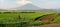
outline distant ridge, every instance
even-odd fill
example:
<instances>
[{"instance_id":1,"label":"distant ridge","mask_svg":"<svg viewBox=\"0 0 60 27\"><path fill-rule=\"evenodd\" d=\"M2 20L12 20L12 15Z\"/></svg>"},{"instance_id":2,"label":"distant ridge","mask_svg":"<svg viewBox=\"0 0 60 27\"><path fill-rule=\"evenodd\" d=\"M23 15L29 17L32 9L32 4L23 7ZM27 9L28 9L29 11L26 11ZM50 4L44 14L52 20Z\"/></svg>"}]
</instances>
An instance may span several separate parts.
<instances>
[{"instance_id":1,"label":"distant ridge","mask_svg":"<svg viewBox=\"0 0 60 27\"><path fill-rule=\"evenodd\" d=\"M18 10L40 10L41 8L30 3L27 4L20 7L15 8Z\"/></svg>"}]
</instances>

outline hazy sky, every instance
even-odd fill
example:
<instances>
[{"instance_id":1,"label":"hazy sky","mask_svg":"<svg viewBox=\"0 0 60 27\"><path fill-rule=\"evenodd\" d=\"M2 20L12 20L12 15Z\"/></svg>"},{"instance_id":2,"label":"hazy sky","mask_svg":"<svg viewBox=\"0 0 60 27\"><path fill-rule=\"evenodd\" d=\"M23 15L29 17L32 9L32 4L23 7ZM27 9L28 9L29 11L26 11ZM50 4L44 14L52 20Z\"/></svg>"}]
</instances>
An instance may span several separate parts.
<instances>
[{"instance_id":1,"label":"hazy sky","mask_svg":"<svg viewBox=\"0 0 60 27\"><path fill-rule=\"evenodd\" d=\"M24 5L28 3L31 3L41 8L45 8L49 9L54 8L60 8L60 0L0 0L0 8L6 9L9 8L13 8L18 7Z\"/></svg>"}]
</instances>

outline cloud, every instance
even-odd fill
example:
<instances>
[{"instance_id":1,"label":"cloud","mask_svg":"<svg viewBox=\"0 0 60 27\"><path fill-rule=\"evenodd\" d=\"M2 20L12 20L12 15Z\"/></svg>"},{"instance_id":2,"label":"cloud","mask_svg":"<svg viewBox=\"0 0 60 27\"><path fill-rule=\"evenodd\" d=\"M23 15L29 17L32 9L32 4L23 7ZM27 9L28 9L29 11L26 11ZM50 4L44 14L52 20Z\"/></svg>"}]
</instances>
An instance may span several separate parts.
<instances>
[{"instance_id":1,"label":"cloud","mask_svg":"<svg viewBox=\"0 0 60 27\"><path fill-rule=\"evenodd\" d=\"M0 0L0 8L3 8L4 4L4 0Z\"/></svg>"},{"instance_id":2,"label":"cloud","mask_svg":"<svg viewBox=\"0 0 60 27\"><path fill-rule=\"evenodd\" d=\"M60 8L60 0L0 0L0 8L8 9L7 8L15 8L15 7L18 7L27 4L27 3L31 3L33 4L40 7L40 8L46 8L49 9L49 8ZM32 3L33 2L33 3Z\"/></svg>"},{"instance_id":3,"label":"cloud","mask_svg":"<svg viewBox=\"0 0 60 27\"><path fill-rule=\"evenodd\" d=\"M3 3L4 1L5 0L0 0L0 3Z\"/></svg>"},{"instance_id":4,"label":"cloud","mask_svg":"<svg viewBox=\"0 0 60 27\"><path fill-rule=\"evenodd\" d=\"M22 1L18 1L15 3L22 5L24 5L28 3L32 3L32 2L25 0L20 0Z\"/></svg>"}]
</instances>

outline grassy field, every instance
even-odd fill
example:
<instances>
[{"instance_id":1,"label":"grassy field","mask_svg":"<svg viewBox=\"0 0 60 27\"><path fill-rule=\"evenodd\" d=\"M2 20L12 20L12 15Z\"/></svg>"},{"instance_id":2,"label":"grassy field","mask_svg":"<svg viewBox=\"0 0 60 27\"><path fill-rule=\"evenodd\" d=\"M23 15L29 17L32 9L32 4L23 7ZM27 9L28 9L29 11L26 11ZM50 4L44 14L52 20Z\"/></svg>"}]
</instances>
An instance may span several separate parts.
<instances>
[{"instance_id":1,"label":"grassy field","mask_svg":"<svg viewBox=\"0 0 60 27\"><path fill-rule=\"evenodd\" d=\"M11 24L12 26L17 27L17 26L22 25L20 27L22 27L22 26L24 27L30 25L31 27L32 25L42 25L42 24L49 24L50 23L50 21L34 21L35 18L40 17L40 16L47 15L47 14L51 14L56 12L0 12L0 24L5 24L8 25L7 27L11 27ZM55 20L53 22L60 22L59 18L60 19L60 16L59 15L55 17ZM56 13L58 13L57 11ZM19 16L21 17L19 18ZM16 25L18 25L16 26ZM10 26L9 25L10 25Z\"/></svg>"}]
</instances>

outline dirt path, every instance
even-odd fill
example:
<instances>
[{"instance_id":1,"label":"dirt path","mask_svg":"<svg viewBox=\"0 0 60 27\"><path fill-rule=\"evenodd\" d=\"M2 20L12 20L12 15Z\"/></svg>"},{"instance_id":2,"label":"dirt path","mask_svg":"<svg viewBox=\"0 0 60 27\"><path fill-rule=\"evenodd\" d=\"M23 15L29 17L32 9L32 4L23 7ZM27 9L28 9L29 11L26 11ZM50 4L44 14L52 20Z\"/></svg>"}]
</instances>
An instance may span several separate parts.
<instances>
[{"instance_id":1,"label":"dirt path","mask_svg":"<svg viewBox=\"0 0 60 27\"><path fill-rule=\"evenodd\" d=\"M31 27L60 27L60 23L56 23L54 24L49 24L37 26L28 26Z\"/></svg>"},{"instance_id":2,"label":"dirt path","mask_svg":"<svg viewBox=\"0 0 60 27\"><path fill-rule=\"evenodd\" d=\"M60 23L54 23L52 24L48 24L37 26L27 26L30 27L60 27ZM41 20L43 21L44 19L44 21L47 20L53 20L54 18L57 14L55 13L45 16L43 16Z\"/></svg>"},{"instance_id":3,"label":"dirt path","mask_svg":"<svg viewBox=\"0 0 60 27\"><path fill-rule=\"evenodd\" d=\"M42 21L49 20L53 20L54 18L57 14L55 13L53 13L42 17L41 20Z\"/></svg>"},{"instance_id":4,"label":"dirt path","mask_svg":"<svg viewBox=\"0 0 60 27\"><path fill-rule=\"evenodd\" d=\"M38 20L44 21L47 20L53 21L54 19L58 14L56 13L51 13L53 14L49 14L41 16L36 18L35 21Z\"/></svg>"}]
</instances>

